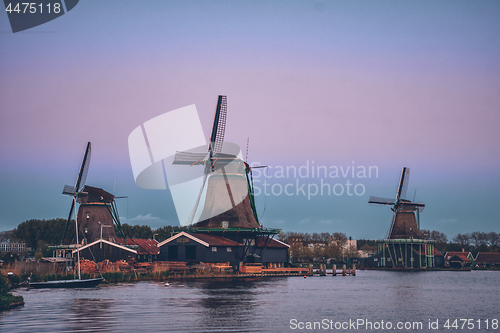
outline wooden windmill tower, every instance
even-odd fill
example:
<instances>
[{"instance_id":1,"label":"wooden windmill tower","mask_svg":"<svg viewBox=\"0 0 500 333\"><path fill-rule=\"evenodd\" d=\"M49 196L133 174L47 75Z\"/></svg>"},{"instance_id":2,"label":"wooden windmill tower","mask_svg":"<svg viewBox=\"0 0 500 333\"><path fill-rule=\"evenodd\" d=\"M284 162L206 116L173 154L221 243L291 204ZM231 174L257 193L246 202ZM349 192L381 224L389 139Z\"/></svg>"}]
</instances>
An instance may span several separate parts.
<instances>
[{"instance_id":1,"label":"wooden windmill tower","mask_svg":"<svg viewBox=\"0 0 500 333\"><path fill-rule=\"evenodd\" d=\"M91 144L89 141L87 146L79 172L75 186L65 185L62 194L76 198L72 202L65 229L62 239L64 239L73 212L77 202L79 205L78 213L76 217L78 225L79 238L84 243L90 243L101 238L113 242L117 239L114 226L117 225L118 230L122 230L118 217L115 201L115 196L100 188L85 185L90 162L91 150Z\"/></svg>"},{"instance_id":2,"label":"wooden windmill tower","mask_svg":"<svg viewBox=\"0 0 500 333\"><path fill-rule=\"evenodd\" d=\"M426 204L418 203L414 203L405 199L407 191L410 171L408 167L403 167L403 168L399 184L395 199L389 199L370 196L369 203L384 205L392 205L391 209L394 213L392 223L388 233L385 239L408 239L415 238L420 239L421 235L415 214L415 212L422 212Z\"/></svg>"}]
</instances>

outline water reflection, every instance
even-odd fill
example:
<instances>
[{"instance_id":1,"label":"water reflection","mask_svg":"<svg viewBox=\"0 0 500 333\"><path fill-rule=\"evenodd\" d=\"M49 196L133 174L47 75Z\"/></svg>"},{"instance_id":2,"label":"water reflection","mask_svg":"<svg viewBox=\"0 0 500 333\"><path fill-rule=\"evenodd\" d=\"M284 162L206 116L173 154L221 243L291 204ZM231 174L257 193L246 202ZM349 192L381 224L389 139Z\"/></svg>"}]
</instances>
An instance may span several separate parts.
<instances>
[{"instance_id":1,"label":"water reflection","mask_svg":"<svg viewBox=\"0 0 500 333\"><path fill-rule=\"evenodd\" d=\"M116 321L112 312L112 305L110 301L102 298L79 298L74 300L71 307L71 311L73 312L73 320L71 322L72 331L81 332L109 332L114 331Z\"/></svg>"},{"instance_id":2,"label":"water reflection","mask_svg":"<svg viewBox=\"0 0 500 333\"><path fill-rule=\"evenodd\" d=\"M498 298L500 291L500 272L429 272L413 274L379 271L360 271L356 277L275 278L251 280L217 281L171 281L169 288L158 282L143 282L127 284L105 285L95 289L75 290L66 289L56 290L15 290L25 298L26 306L4 313L0 317L0 331L5 332L196 332L290 332L290 319L295 318L302 321L318 321L324 319L339 321L361 318L374 321L379 320L396 322L403 320L426 322L430 319L442 319L459 316L468 316L472 318L497 318L499 313Z\"/></svg>"},{"instance_id":3,"label":"water reflection","mask_svg":"<svg viewBox=\"0 0 500 333\"><path fill-rule=\"evenodd\" d=\"M215 329L224 327L236 329L240 331L248 330L252 322L256 316L256 309L258 306L256 284L256 280L244 279L246 280L238 280L222 282L212 281L204 283L201 290L203 295L200 301L200 305L205 309L202 320L204 329Z\"/></svg>"}]
</instances>

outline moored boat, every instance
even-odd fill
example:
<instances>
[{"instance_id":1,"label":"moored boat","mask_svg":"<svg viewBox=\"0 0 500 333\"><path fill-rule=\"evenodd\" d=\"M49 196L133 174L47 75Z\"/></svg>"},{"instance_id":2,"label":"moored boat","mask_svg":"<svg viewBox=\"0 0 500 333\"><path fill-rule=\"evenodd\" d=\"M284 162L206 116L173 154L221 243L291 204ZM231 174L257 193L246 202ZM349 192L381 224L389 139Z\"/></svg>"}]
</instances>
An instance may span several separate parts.
<instances>
[{"instance_id":1,"label":"moored boat","mask_svg":"<svg viewBox=\"0 0 500 333\"><path fill-rule=\"evenodd\" d=\"M100 284L103 280L103 278L96 278L92 279L83 279L65 280L61 280L42 282L30 282L28 287L37 289L42 288L86 288L95 287Z\"/></svg>"}]
</instances>

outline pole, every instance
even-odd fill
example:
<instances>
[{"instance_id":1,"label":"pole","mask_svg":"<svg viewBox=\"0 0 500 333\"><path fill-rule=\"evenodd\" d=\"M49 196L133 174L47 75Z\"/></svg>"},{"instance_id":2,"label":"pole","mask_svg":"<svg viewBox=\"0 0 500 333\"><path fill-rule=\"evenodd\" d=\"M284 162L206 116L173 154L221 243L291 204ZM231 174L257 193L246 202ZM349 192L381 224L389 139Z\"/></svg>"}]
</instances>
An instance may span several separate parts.
<instances>
[{"instance_id":1,"label":"pole","mask_svg":"<svg viewBox=\"0 0 500 333\"><path fill-rule=\"evenodd\" d=\"M98 223L100 227L100 241L101 239L100 245L100 249L102 249L102 230L103 226L101 222L99 221Z\"/></svg>"},{"instance_id":2,"label":"pole","mask_svg":"<svg viewBox=\"0 0 500 333\"><path fill-rule=\"evenodd\" d=\"M75 213L75 217L76 235L76 243L77 251L78 269L78 276L79 280L81 280L81 276L80 263L79 249L78 228L77 218L76 205L76 197L74 197L73 200L74 200L75 208L74 215Z\"/></svg>"}]
</instances>

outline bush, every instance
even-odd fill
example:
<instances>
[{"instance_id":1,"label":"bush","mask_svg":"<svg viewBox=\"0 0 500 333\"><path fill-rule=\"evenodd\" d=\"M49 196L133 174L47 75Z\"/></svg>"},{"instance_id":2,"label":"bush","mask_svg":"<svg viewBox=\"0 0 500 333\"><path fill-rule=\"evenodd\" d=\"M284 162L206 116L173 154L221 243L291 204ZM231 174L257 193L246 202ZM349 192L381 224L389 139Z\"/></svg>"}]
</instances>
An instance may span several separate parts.
<instances>
[{"instance_id":1,"label":"bush","mask_svg":"<svg viewBox=\"0 0 500 333\"><path fill-rule=\"evenodd\" d=\"M35 255L35 259L36 261L40 261L43 257L43 253L41 252L37 252Z\"/></svg>"},{"instance_id":2,"label":"bush","mask_svg":"<svg viewBox=\"0 0 500 333\"><path fill-rule=\"evenodd\" d=\"M0 295L7 294L10 289L9 284L4 276L0 274Z\"/></svg>"}]
</instances>

